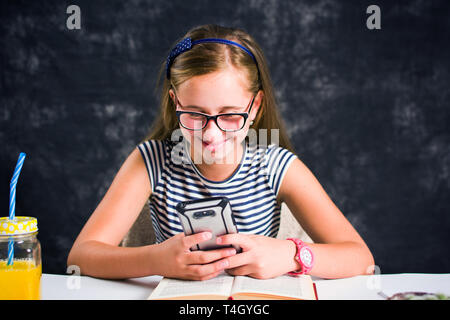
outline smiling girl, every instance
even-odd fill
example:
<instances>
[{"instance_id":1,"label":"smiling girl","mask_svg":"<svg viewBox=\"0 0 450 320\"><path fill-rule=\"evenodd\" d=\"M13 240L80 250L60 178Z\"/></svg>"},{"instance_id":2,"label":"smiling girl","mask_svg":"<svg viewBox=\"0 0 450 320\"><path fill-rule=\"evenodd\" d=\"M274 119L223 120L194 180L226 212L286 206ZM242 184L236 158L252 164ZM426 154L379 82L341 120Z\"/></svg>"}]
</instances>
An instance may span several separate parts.
<instances>
[{"instance_id":1,"label":"smiling girl","mask_svg":"<svg viewBox=\"0 0 450 320\"><path fill-rule=\"evenodd\" d=\"M210 25L193 28L174 47L162 68L161 109L150 134L129 156L120 169L106 194L78 236L68 257L68 265L79 265L83 274L105 278L124 278L157 275L175 278L203 280L214 277L225 270L232 275L246 275L257 278L271 278L287 273L296 274L306 273L325 278L337 278L369 273L374 263L370 250L357 232L331 200L312 173L295 154L283 127L277 108L266 62L261 50L253 38L241 30ZM189 247L211 238L208 232L185 236L175 210L177 202L225 195L230 200L239 233L226 235L216 239L219 244L236 244L244 250L240 253L230 248L207 251L190 251ZM156 236L156 244L133 248L118 247L148 200L150 206L151 216ZM280 223L280 211L283 201L315 243L305 243L297 239L276 239Z\"/></svg>"}]
</instances>

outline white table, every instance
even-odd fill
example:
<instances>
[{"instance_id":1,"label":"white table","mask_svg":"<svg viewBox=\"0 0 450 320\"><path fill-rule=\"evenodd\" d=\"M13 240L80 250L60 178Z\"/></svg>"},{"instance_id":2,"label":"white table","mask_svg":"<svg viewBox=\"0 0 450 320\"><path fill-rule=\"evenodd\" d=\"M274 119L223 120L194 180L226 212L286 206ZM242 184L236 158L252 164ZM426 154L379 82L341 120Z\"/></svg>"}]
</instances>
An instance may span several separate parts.
<instances>
[{"instance_id":1,"label":"white table","mask_svg":"<svg viewBox=\"0 0 450 320\"><path fill-rule=\"evenodd\" d=\"M419 291L450 294L450 274L389 274L369 276L363 276L334 280L328 280L317 278L313 278L317 288L319 300L351 300L355 299L362 300L379 300L383 298L377 293L381 291L389 296L398 292L413 291ZM43 274L41 280L42 300L71 300L75 299L94 300L98 299L105 300L113 299L126 300L142 300L147 298L163 277L153 276L124 280L103 280L84 276Z\"/></svg>"}]
</instances>

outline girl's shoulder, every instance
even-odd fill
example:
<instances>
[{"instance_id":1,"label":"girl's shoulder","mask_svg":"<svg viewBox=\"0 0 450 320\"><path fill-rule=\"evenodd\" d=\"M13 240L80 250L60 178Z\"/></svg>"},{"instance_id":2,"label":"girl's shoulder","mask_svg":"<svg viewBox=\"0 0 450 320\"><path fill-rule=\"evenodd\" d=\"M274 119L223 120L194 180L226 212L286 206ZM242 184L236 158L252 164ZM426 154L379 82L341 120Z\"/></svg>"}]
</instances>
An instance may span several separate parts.
<instances>
[{"instance_id":1,"label":"girl's shoulder","mask_svg":"<svg viewBox=\"0 0 450 320\"><path fill-rule=\"evenodd\" d=\"M296 156L295 154L286 148L281 146L277 144L271 144L263 148L265 153L266 157L271 158L276 158L280 156L285 156L289 157Z\"/></svg>"},{"instance_id":2,"label":"girl's shoulder","mask_svg":"<svg viewBox=\"0 0 450 320\"><path fill-rule=\"evenodd\" d=\"M271 144L266 147L264 151L265 165L268 170L269 170L269 174L283 175L289 166L289 164L298 156L286 148L283 147L276 144Z\"/></svg>"},{"instance_id":3,"label":"girl's shoulder","mask_svg":"<svg viewBox=\"0 0 450 320\"><path fill-rule=\"evenodd\" d=\"M163 145L167 144L168 140L166 139L148 139L141 141L138 145L138 146L145 145L153 144L154 145Z\"/></svg>"},{"instance_id":4,"label":"girl's shoulder","mask_svg":"<svg viewBox=\"0 0 450 320\"><path fill-rule=\"evenodd\" d=\"M149 139L147 140L141 141L138 145L139 150L140 149L151 150L154 152L159 150L160 151L164 151L164 153L167 153L167 150L171 150L175 144L174 142L168 139L164 139L160 140L161 139Z\"/></svg>"},{"instance_id":5,"label":"girl's shoulder","mask_svg":"<svg viewBox=\"0 0 450 320\"><path fill-rule=\"evenodd\" d=\"M277 144L271 144L269 145L256 145L250 146L249 151L249 159L255 166L257 162L262 168L269 169L269 171L278 171L280 166L286 166L298 156L286 148L281 146Z\"/></svg>"},{"instance_id":6,"label":"girl's shoulder","mask_svg":"<svg viewBox=\"0 0 450 320\"><path fill-rule=\"evenodd\" d=\"M137 147L141 154L146 166L151 186L152 186L152 192L154 192L157 185L163 172L167 165L167 160L170 155L170 151L169 149L171 145L168 140L159 140L150 139L141 142Z\"/></svg>"},{"instance_id":7,"label":"girl's shoulder","mask_svg":"<svg viewBox=\"0 0 450 320\"><path fill-rule=\"evenodd\" d=\"M138 147L146 161L148 160L157 159L160 161L159 165L170 164L178 164L185 160L184 149L182 141L174 141L170 139L150 139L141 142Z\"/></svg>"},{"instance_id":8,"label":"girl's shoulder","mask_svg":"<svg viewBox=\"0 0 450 320\"><path fill-rule=\"evenodd\" d=\"M167 140L163 140L149 139L150 140L145 140L139 143L137 147L141 153L147 163L153 159L165 159L170 152L170 145Z\"/></svg>"},{"instance_id":9,"label":"girl's shoulder","mask_svg":"<svg viewBox=\"0 0 450 320\"><path fill-rule=\"evenodd\" d=\"M272 164L283 159L295 158L297 154L295 154L286 148L277 144L264 145L258 144L248 144L248 156L251 162L258 161L265 164L265 165Z\"/></svg>"},{"instance_id":10,"label":"girl's shoulder","mask_svg":"<svg viewBox=\"0 0 450 320\"><path fill-rule=\"evenodd\" d=\"M254 149L252 160L252 166L259 166L259 173L266 176L268 180L267 180L274 193L277 194L279 190L282 180L290 165L297 157L294 153L283 147L276 144L269 144L271 145L259 146Z\"/></svg>"}]
</instances>

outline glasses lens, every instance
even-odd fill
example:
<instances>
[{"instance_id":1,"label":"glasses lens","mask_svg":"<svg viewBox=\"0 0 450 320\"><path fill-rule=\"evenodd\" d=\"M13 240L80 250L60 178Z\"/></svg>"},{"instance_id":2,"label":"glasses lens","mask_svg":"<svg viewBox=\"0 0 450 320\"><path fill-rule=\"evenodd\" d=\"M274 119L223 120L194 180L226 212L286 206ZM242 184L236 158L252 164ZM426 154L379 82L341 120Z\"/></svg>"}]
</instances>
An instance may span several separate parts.
<instances>
[{"instance_id":1,"label":"glasses lens","mask_svg":"<svg viewBox=\"0 0 450 320\"><path fill-rule=\"evenodd\" d=\"M180 115L180 121L183 126L189 129L194 130L198 130L202 129L206 122L206 117L202 115L198 114L184 113Z\"/></svg>"},{"instance_id":2,"label":"glasses lens","mask_svg":"<svg viewBox=\"0 0 450 320\"><path fill-rule=\"evenodd\" d=\"M229 131L233 131L240 130L244 125L245 120L243 116L241 115L228 115L224 114L226 115L221 115L217 118L217 122L219 126L222 130Z\"/></svg>"}]
</instances>

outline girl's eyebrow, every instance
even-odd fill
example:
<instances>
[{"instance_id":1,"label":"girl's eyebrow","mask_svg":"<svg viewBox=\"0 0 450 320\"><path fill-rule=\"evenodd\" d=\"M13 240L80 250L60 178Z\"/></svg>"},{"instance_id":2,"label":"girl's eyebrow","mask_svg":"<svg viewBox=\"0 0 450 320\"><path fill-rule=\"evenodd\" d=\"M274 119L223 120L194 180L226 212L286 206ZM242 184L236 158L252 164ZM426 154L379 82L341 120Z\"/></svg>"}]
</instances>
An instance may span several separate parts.
<instances>
[{"instance_id":1,"label":"girl's eyebrow","mask_svg":"<svg viewBox=\"0 0 450 320\"><path fill-rule=\"evenodd\" d=\"M182 108L187 109L193 109L196 111L204 113L207 113L203 108L198 106L193 105L189 105L187 106L181 106ZM241 109L241 107L233 106L224 106L220 108L220 109L221 112L218 113L224 112L223 111L235 110L234 111Z\"/></svg>"}]
</instances>

